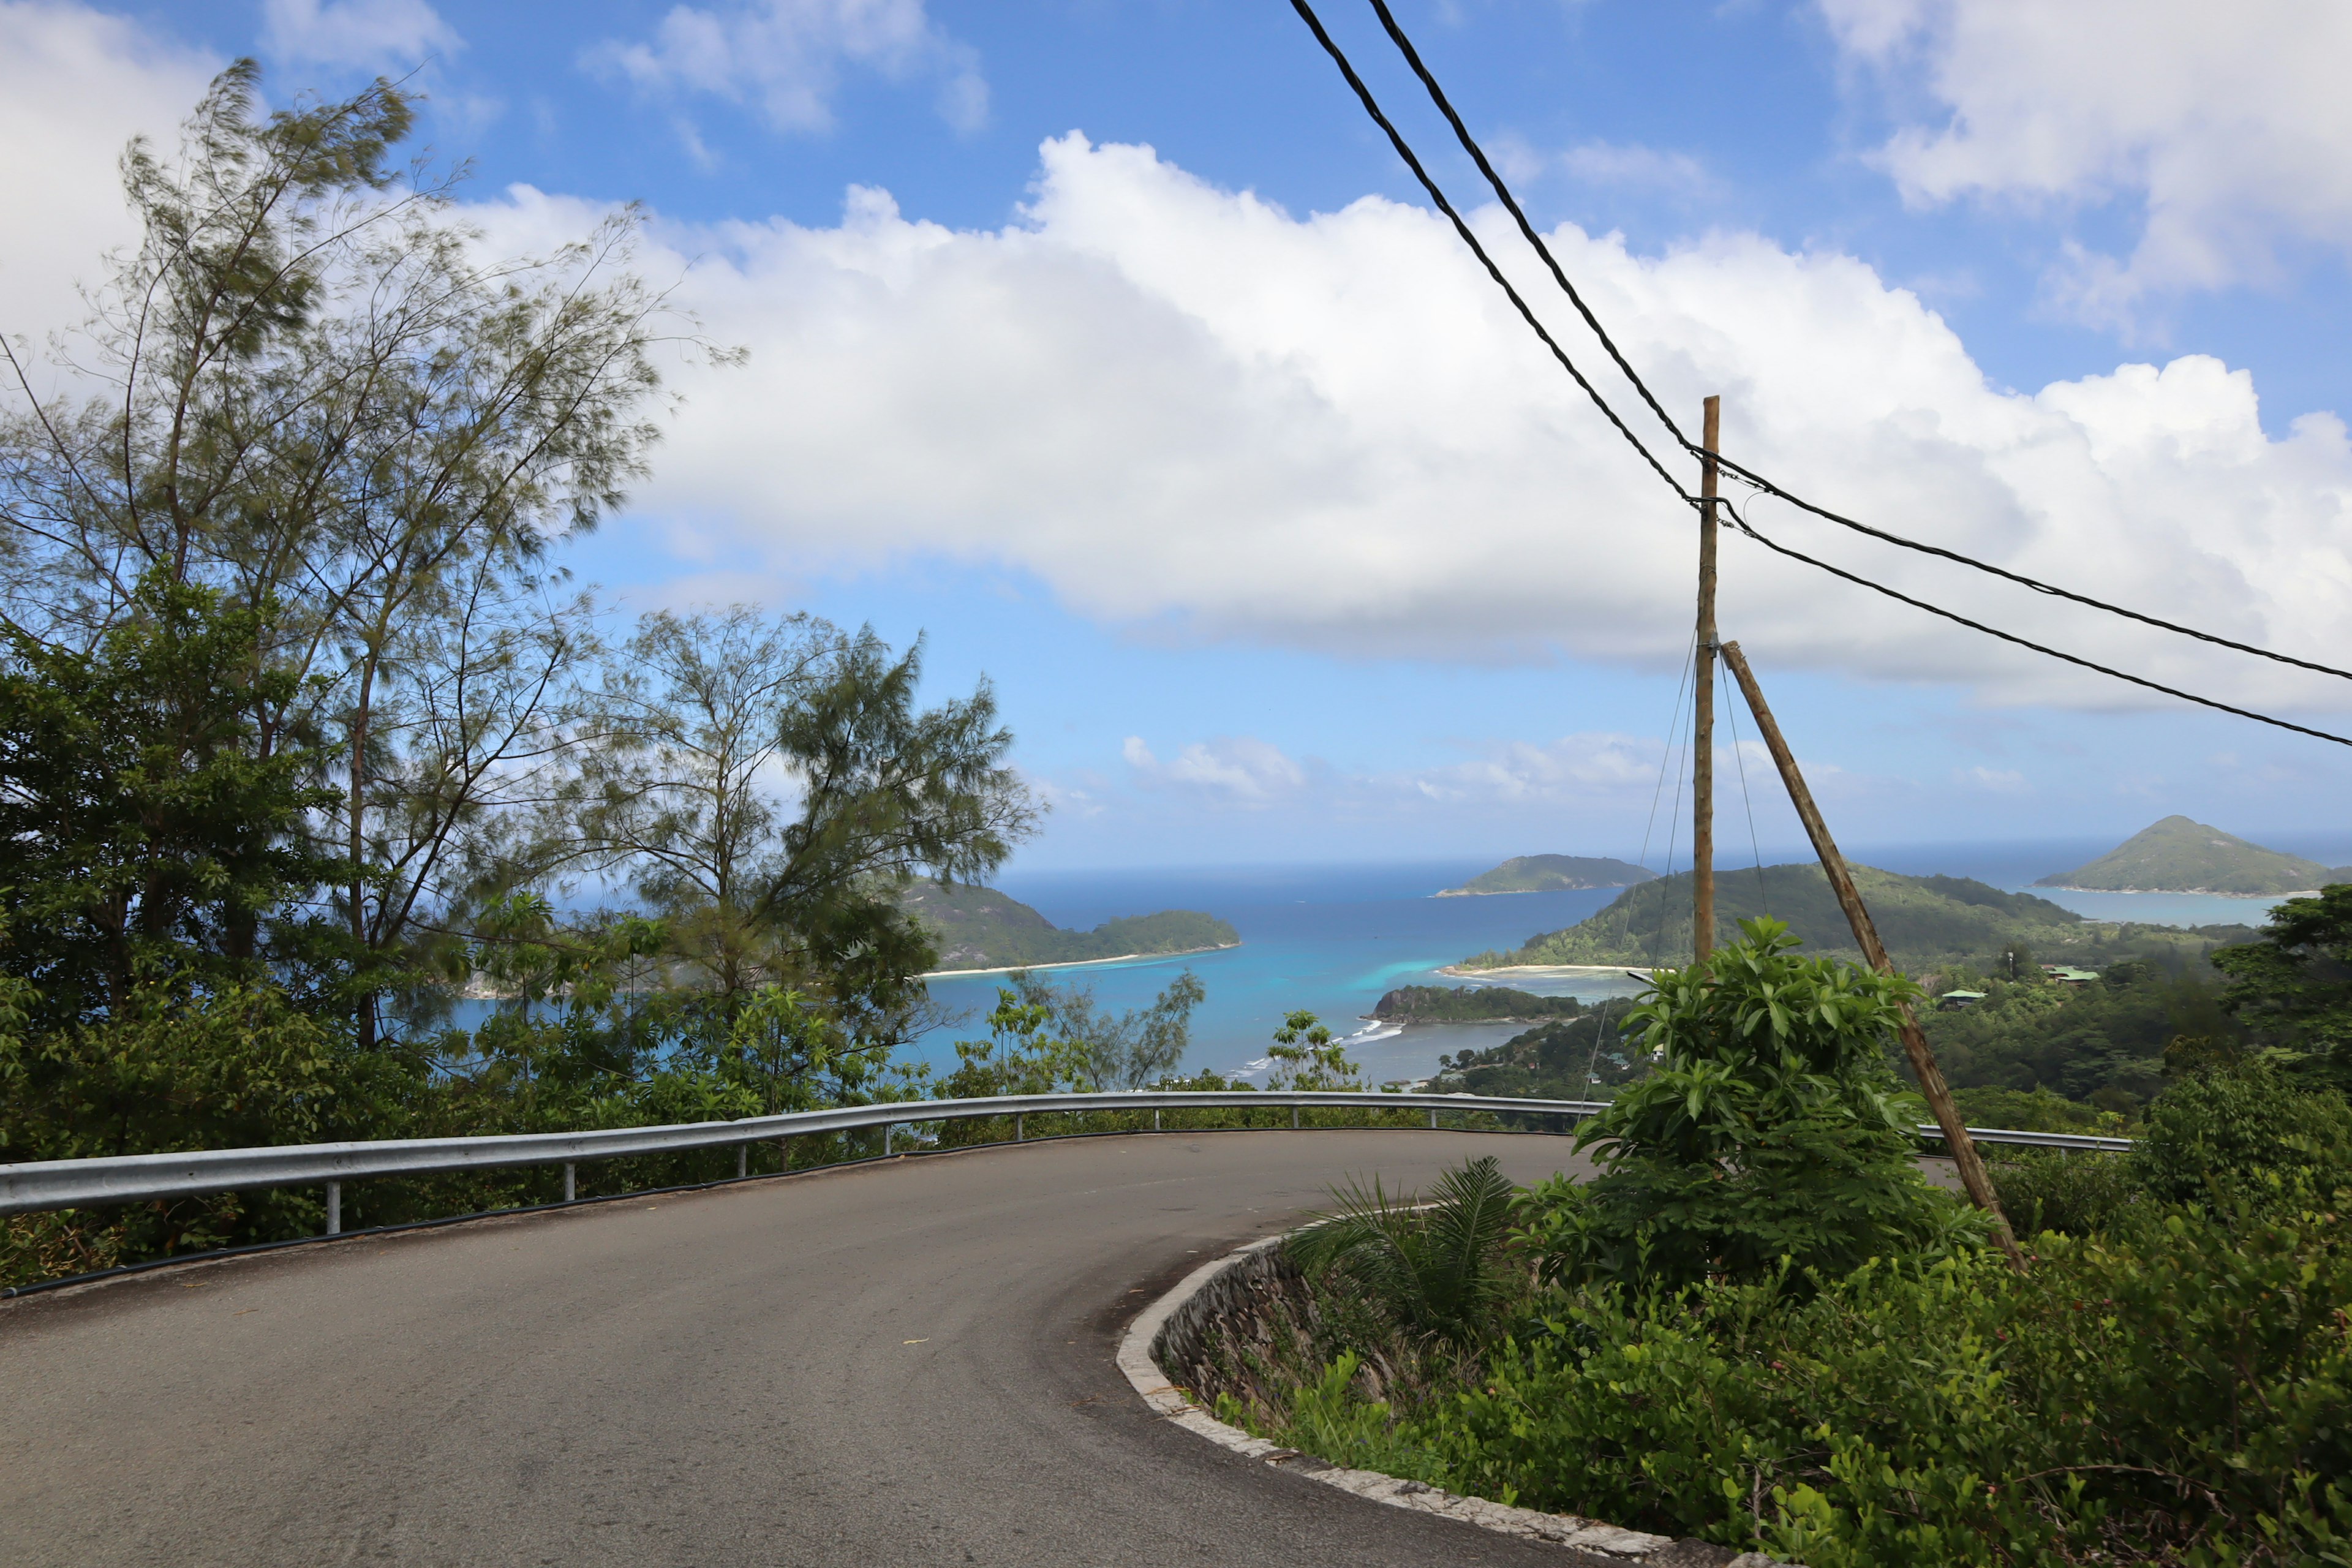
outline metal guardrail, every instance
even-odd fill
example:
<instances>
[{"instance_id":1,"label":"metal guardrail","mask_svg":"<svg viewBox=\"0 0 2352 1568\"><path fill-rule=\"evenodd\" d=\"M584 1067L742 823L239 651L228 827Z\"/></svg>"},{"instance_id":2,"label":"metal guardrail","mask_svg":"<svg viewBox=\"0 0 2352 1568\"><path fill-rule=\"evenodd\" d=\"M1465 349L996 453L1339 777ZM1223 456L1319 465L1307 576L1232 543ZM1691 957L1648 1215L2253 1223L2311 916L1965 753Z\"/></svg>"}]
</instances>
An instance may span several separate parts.
<instances>
[{"instance_id":1,"label":"metal guardrail","mask_svg":"<svg viewBox=\"0 0 2352 1568\"><path fill-rule=\"evenodd\" d=\"M1156 1128L1166 1110L1197 1109L1290 1109L1295 1128L1301 1109L1426 1110L1433 1129L1444 1110L1583 1118L1601 1110L1607 1102L1537 1100L1462 1094L1247 1090L1067 1093L876 1104L721 1121L569 1132L291 1145L0 1164L0 1215L150 1201L223 1191L316 1185L327 1188L327 1232L340 1232L341 1184L351 1180L561 1163L565 1168L565 1199L572 1200L577 1163L734 1145L742 1175L749 1145L803 1135L882 1128L886 1155L898 1126L958 1120L1011 1117L1021 1142L1027 1115L1152 1110ZM2131 1141L1971 1128L1979 1141L2086 1150L2126 1150ZM1940 1138L1939 1130L1927 1123L1921 1134Z\"/></svg>"},{"instance_id":2,"label":"metal guardrail","mask_svg":"<svg viewBox=\"0 0 2352 1568\"><path fill-rule=\"evenodd\" d=\"M2084 1152L2125 1152L2135 1147L2135 1139L1974 1127L1966 1130L1974 1142L2039 1147ZM1932 1122L1918 1125L1918 1131L1924 1139L1943 1142L1941 1128Z\"/></svg>"}]
</instances>

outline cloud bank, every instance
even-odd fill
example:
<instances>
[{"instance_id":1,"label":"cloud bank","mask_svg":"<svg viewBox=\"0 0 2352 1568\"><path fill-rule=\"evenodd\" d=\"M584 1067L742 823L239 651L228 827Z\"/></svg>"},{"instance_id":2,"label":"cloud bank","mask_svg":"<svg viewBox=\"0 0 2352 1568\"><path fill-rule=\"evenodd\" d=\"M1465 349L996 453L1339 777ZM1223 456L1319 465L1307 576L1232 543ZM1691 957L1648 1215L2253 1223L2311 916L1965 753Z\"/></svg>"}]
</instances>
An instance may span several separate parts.
<instances>
[{"instance_id":1,"label":"cloud bank","mask_svg":"<svg viewBox=\"0 0 2352 1568\"><path fill-rule=\"evenodd\" d=\"M1139 146L1096 145L1076 133L1045 143L1031 201L1005 228L961 232L903 216L885 192L854 189L838 226L745 224L663 235L690 304L714 336L751 349L747 369L687 375L688 404L643 503L672 521L793 568L870 566L917 554L1012 563L1036 574L1082 614L1151 634L1473 662L1571 657L1672 668L1689 640L1693 522L1550 363L1433 214L1375 197L1305 217L1203 183ZM2312 413L2267 436L2250 374L2199 354L2021 392L1991 386L1942 319L1853 258L1723 233L1651 257L1565 225L1549 240L1670 408L1724 395L1726 450L1820 500L1917 536L2252 643L2325 657L2352 609L2352 452L2337 417ZM1725 547L1724 626L1762 660L1891 680L1969 683L1993 700L2115 708L2144 700L2130 689L2015 652L1730 541ZM1812 525L1778 503L1755 503L1750 518L1792 542L2000 625L2226 700L2341 708L2352 686L2200 648ZM572 203L520 190L488 216L501 237L541 244L587 221ZM1565 342L1599 362L1565 309L1546 307ZM1518 254L1492 212L1478 220L1502 255Z\"/></svg>"}]
</instances>

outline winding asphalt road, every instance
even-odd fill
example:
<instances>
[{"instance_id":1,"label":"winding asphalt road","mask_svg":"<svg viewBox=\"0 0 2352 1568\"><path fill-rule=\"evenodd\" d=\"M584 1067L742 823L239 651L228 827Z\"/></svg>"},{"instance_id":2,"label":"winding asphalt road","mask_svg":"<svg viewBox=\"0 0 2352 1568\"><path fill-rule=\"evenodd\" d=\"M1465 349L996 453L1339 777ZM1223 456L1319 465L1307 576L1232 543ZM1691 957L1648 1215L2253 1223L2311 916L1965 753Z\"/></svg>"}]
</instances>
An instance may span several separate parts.
<instances>
[{"instance_id":1,"label":"winding asphalt road","mask_svg":"<svg viewBox=\"0 0 2352 1568\"><path fill-rule=\"evenodd\" d=\"M1515 1180L1536 1179L1567 1161L1568 1141L1532 1135L1323 1131L1109 1137L988 1148L194 1266L0 1305L0 1563L37 1565L395 1563L616 1565L1244 1565L1567 1564L1580 1556L1364 1500L1221 1449L1148 1412L1113 1363L1118 1339L1133 1314L1204 1258L1292 1223L1351 1173L1417 1187L1466 1154L1496 1153Z\"/></svg>"}]
</instances>

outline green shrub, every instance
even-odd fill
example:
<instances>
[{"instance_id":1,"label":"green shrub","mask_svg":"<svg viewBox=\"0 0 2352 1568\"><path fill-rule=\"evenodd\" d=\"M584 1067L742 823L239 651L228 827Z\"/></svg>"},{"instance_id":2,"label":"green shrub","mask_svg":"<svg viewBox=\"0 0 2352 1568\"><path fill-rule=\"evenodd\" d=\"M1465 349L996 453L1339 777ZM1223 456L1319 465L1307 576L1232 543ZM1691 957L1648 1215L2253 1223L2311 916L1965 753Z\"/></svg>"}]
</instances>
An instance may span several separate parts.
<instances>
[{"instance_id":1,"label":"green shrub","mask_svg":"<svg viewBox=\"0 0 2352 1568\"><path fill-rule=\"evenodd\" d=\"M2244 1202L2289 1205L2330 1201L2337 1191L2352 1187L2352 1104L2332 1089L2305 1087L2256 1059L2231 1070L2209 1071L2177 1081L2150 1107L2147 1132L2132 1154L2136 1176L2158 1203L2227 1206Z\"/></svg>"},{"instance_id":2,"label":"green shrub","mask_svg":"<svg viewBox=\"0 0 2352 1568\"><path fill-rule=\"evenodd\" d=\"M1627 1016L1659 1064L1584 1126L1578 1146L1596 1148L1606 1173L1586 1184L1557 1178L1528 1194L1522 1233L1549 1283L1616 1280L1644 1287L1764 1277L1792 1258L1799 1279L1843 1275L1871 1258L1931 1254L1981 1234L1972 1213L1924 1180L1916 1164L1919 1101L1903 1090L1887 1059L1902 1003L1919 994L1913 983L1832 961L1798 958L1785 926L1765 919L1741 922L1746 939L1719 950L1706 965L1660 973L1642 1005Z\"/></svg>"},{"instance_id":3,"label":"green shrub","mask_svg":"<svg viewBox=\"0 0 2352 1568\"><path fill-rule=\"evenodd\" d=\"M1294 1237L1288 1250L1304 1273L1322 1283L1339 1286L1376 1309L1398 1331L1456 1345L1472 1343L1492 1326L1497 1306L1519 1286L1499 1257L1508 1235L1514 1190L1494 1156L1484 1156L1442 1174L1426 1205L1409 1194L1391 1196L1375 1182L1369 1190L1357 1182L1335 1192L1336 1208Z\"/></svg>"},{"instance_id":4,"label":"green shrub","mask_svg":"<svg viewBox=\"0 0 2352 1568\"><path fill-rule=\"evenodd\" d=\"M2128 1158L2121 1154L2034 1149L2002 1150L1987 1163L2003 1210L2019 1237L2031 1237L2045 1230L2085 1237L2104 1228L2128 1204L2143 1194Z\"/></svg>"},{"instance_id":5,"label":"green shrub","mask_svg":"<svg viewBox=\"0 0 2352 1568\"><path fill-rule=\"evenodd\" d=\"M1559 1299L1500 1347L1475 1381L1400 1420L1383 1441L1435 1457L1441 1483L1485 1496L1766 1551L1820 1568L1890 1563L2053 1563L2095 1560L2324 1561L2304 1552L2351 1531L2352 1409L2352 1260L2334 1215L2159 1214L2141 1208L2104 1238L2043 1237L2033 1271L2021 1277L1992 1253L1965 1252L1924 1268L1877 1262L1804 1295L1780 1279L1709 1284L1674 1295L1592 1287Z\"/></svg>"}]
</instances>

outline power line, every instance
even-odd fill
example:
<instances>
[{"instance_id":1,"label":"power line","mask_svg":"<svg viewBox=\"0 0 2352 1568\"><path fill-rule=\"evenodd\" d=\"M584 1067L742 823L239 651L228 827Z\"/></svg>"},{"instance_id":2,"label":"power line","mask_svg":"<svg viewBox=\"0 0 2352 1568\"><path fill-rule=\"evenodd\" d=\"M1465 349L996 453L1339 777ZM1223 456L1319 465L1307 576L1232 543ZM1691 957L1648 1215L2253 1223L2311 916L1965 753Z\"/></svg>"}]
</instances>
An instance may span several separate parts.
<instances>
[{"instance_id":1,"label":"power line","mask_svg":"<svg viewBox=\"0 0 2352 1568\"><path fill-rule=\"evenodd\" d=\"M1590 309L1397 21L1385 0L1370 0L1380 22L1521 232L1606 352L1648 406L1687 453L1703 458L1706 455L1684 434ZM1979 570L2048 595L2059 597L2179 635L2317 673L2352 680L2352 672L2266 649L2154 616L2053 584L1953 550L1902 536L1841 514L1800 497L1734 460L1714 454L1718 465L1755 487L1828 521L1878 540Z\"/></svg>"},{"instance_id":2,"label":"power line","mask_svg":"<svg viewBox=\"0 0 2352 1568\"><path fill-rule=\"evenodd\" d=\"M1710 458L1747 483L1832 521L1892 543L1969 565L2033 589L2200 640L2321 673L2352 679L2351 673L2233 641L2074 593L1969 556L1880 530L1806 501L1736 462L1693 445L1669 416L1578 294L1381 0L1370 0L1385 26L1498 195L1613 360L1686 452ZM1529 326L1615 428L1685 504L1696 509L1700 501L1685 489L1591 384L1513 286L1428 173L1306 0L1291 0L1296 9L1422 186ZM1949 611L1771 541L1733 511L1739 531L1777 552L1967 627L2052 658L2184 700L2317 739L2352 746L2352 740L2209 699L2065 653Z\"/></svg>"},{"instance_id":3,"label":"power line","mask_svg":"<svg viewBox=\"0 0 2352 1568\"><path fill-rule=\"evenodd\" d=\"M1760 491L1834 523L1897 546L1966 565L2046 595L2080 604L2167 631L2314 672L2352 680L2351 671L2265 649L2096 599L1937 545L1912 540L1834 512L1795 495L1718 454L1717 465Z\"/></svg>"},{"instance_id":4,"label":"power line","mask_svg":"<svg viewBox=\"0 0 2352 1568\"><path fill-rule=\"evenodd\" d=\"M2314 729L2177 689L2070 654L1979 622L1811 556L1771 540L1750 525L1728 501L1720 503L1739 532L1776 552L1912 606L2042 655L2167 695L2316 739L2352 747L2352 738Z\"/></svg>"},{"instance_id":5,"label":"power line","mask_svg":"<svg viewBox=\"0 0 2352 1568\"><path fill-rule=\"evenodd\" d=\"M1337 66L1371 119L1385 132L1394 150L1527 323L1615 428L1640 453L1660 478L1687 504L1697 503L1601 395L1512 285L1421 163L1408 142L1383 112L1349 59L1324 27L1307 0L1292 0L1294 7Z\"/></svg>"}]
</instances>

